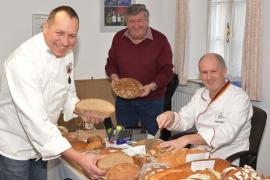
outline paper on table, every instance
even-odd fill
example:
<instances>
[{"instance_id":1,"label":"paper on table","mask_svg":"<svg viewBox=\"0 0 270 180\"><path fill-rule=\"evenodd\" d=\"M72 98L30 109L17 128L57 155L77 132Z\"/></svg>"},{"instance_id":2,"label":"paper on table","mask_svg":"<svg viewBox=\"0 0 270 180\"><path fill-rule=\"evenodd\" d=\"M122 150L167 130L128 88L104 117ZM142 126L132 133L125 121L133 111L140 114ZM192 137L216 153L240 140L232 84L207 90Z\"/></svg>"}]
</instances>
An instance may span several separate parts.
<instances>
[{"instance_id":1,"label":"paper on table","mask_svg":"<svg viewBox=\"0 0 270 180\"><path fill-rule=\"evenodd\" d=\"M130 147L126 149L121 150L130 156L133 156L139 154L146 154L146 152L145 145L138 145L140 146Z\"/></svg>"},{"instance_id":2,"label":"paper on table","mask_svg":"<svg viewBox=\"0 0 270 180\"><path fill-rule=\"evenodd\" d=\"M208 152L204 153L200 153L192 154L188 154L186 157L186 162L188 162L196 160L204 159L208 159L210 154L211 153Z\"/></svg>"},{"instance_id":3,"label":"paper on table","mask_svg":"<svg viewBox=\"0 0 270 180\"><path fill-rule=\"evenodd\" d=\"M214 169L215 160L208 160L204 161L196 161L191 163L191 170L195 172L195 171L199 170L203 170L207 168L212 169Z\"/></svg>"}]
</instances>

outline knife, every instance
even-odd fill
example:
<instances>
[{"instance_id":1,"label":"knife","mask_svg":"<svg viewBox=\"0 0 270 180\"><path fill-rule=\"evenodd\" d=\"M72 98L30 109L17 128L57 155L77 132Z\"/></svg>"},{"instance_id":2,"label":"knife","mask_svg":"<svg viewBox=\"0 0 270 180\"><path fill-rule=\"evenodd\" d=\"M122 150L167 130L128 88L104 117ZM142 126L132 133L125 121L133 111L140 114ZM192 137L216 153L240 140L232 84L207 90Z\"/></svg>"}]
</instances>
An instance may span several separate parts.
<instances>
[{"instance_id":1,"label":"knife","mask_svg":"<svg viewBox=\"0 0 270 180\"><path fill-rule=\"evenodd\" d=\"M155 135L153 139L158 139L160 136L161 129L158 129L158 130Z\"/></svg>"},{"instance_id":2,"label":"knife","mask_svg":"<svg viewBox=\"0 0 270 180\"><path fill-rule=\"evenodd\" d=\"M159 128L155 135L153 139L158 139L160 137L161 129L163 128L163 124L161 127L162 128ZM155 118L157 119L158 122L158 118L160 117Z\"/></svg>"}]
</instances>

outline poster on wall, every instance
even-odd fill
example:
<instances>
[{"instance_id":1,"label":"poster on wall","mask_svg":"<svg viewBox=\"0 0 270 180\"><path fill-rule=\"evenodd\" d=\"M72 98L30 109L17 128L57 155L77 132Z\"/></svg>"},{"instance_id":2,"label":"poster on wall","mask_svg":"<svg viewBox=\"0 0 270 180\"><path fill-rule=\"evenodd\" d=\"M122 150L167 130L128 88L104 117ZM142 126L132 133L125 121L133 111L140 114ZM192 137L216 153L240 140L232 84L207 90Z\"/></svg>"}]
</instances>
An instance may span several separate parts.
<instances>
[{"instance_id":1,"label":"poster on wall","mask_svg":"<svg viewBox=\"0 0 270 180\"><path fill-rule=\"evenodd\" d=\"M102 0L101 3L101 32L115 32L120 30L126 27L126 13L127 9L131 4L135 3L135 0Z\"/></svg>"},{"instance_id":2,"label":"poster on wall","mask_svg":"<svg viewBox=\"0 0 270 180\"><path fill-rule=\"evenodd\" d=\"M39 33L42 32L43 26L43 25L46 21L48 17L48 15L42 14L33 14L32 17L32 33L33 37L34 35Z\"/></svg>"}]
</instances>

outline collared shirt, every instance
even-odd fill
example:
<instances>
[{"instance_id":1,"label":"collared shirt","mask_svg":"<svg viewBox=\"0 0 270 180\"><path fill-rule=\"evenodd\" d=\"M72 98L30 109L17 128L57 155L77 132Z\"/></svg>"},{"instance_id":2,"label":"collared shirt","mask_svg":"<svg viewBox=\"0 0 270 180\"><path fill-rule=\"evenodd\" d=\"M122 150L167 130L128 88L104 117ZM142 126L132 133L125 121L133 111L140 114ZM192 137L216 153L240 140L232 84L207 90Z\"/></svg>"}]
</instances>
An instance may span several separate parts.
<instances>
[{"instance_id":1,"label":"collared shirt","mask_svg":"<svg viewBox=\"0 0 270 180\"><path fill-rule=\"evenodd\" d=\"M75 105L78 100L73 79L73 53L69 52L64 58L56 58L47 48L42 32L27 41L14 51L5 62L4 67L4 73L1 80L0 99L0 154L12 159L25 160L36 158L41 158L45 160L51 159L59 156L64 151L71 147L67 140L63 138L56 125L58 119L61 112L63 112L65 121L71 119L75 116L73 112Z\"/></svg>"},{"instance_id":2,"label":"collared shirt","mask_svg":"<svg viewBox=\"0 0 270 180\"><path fill-rule=\"evenodd\" d=\"M175 123L168 129L179 131L185 131L195 125L198 131L205 141L208 145L197 145L196 147L202 148L210 151L213 157L225 158L237 152L249 149L249 137L251 126L251 118L253 114L252 106L248 96L244 90L231 84L230 84L226 90L216 99L211 102L208 89L202 88L198 89L189 103L185 106L177 113L175 113ZM212 103L207 107L210 102Z\"/></svg>"},{"instance_id":3,"label":"collared shirt","mask_svg":"<svg viewBox=\"0 0 270 180\"><path fill-rule=\"evenodd\" d=\"M148 27L147 31L143 38L142 37L142 41L146 39L154 40L153 39L153 37L151 29ZM130 37L128 29L127 29L123 35L124 36L125 36L131 40L133 43L133 39Z\"/></svg>"}]
</instances>

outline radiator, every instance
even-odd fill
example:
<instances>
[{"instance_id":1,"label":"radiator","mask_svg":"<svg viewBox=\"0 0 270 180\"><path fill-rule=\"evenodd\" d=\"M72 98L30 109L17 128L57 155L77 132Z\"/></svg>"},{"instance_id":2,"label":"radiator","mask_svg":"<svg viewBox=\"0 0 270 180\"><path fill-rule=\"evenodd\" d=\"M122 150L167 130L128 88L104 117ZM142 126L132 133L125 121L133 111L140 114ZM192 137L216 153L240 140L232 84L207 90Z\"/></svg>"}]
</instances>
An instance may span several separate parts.
<instances>
[{"instance_id":1,"label":"radiator","mask_svg":"<svg viewBox=\"0 0 270 180\"><path fill-rule=\"evenodd\" d=\"M172 98L172 111L178 112L178 111L190 101L193 95L198 88L202 87L202 84L197 82L187 82L189 83L185 86L181 85L180 84L177 88Z\"/></svg>"}]
</instances>

